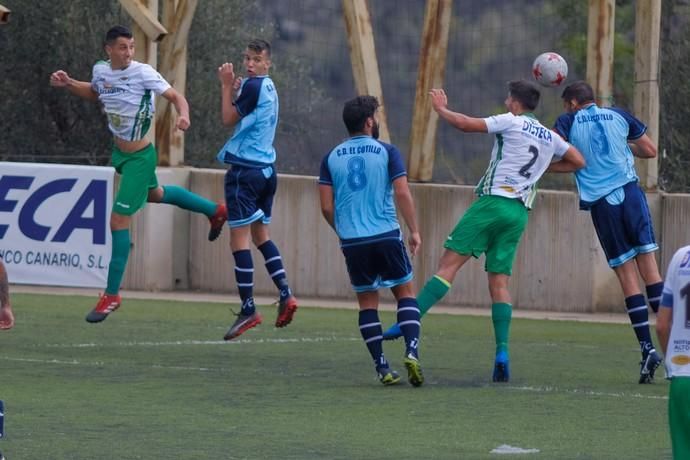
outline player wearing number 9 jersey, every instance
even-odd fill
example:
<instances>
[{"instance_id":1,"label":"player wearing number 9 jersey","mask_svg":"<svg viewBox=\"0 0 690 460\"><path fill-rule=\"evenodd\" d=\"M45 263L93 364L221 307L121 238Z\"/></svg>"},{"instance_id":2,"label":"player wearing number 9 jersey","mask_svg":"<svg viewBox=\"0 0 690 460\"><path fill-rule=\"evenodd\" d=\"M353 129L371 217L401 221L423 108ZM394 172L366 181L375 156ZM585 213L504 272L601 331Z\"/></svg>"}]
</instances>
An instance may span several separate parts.
<instances>
[{"instance_id":1,"label":"player wearing number 9 jersey","mask_svg":"<svg viewBox=\"0 0 690 460\"><path fill-rule=\"evenodd\" d=\"M488 274L489 289L492 301L492 314L496 343L496 358L494 364L493 381L509 381L508 337L512 311L512 303L508 288L513 262L519 241L527 222L528 212L534 200L537 180L548 170L563 172L574 171L584 166L585 162L579 151L539 123L531 112L537 107L540 95L536 86L525 81L511 81L508 86L508 96L504 103L509 113L483 118L474 118L449 110L447 97L443 89L432 89L430 93L433 107L442 119L464 132L482 132L496 135L488 168L475 190L478 197L462 217L445 242L445 248L436 273L424 286L417 298L421 314L425 313L447 293L459 269L471 258L485 254L485 269ZM398 338L397 324L384 333L385 338Z\"/></svg>"},{"instance_id":2,"label":"player wearing number 9 jersey","mask_svg":"<svg viewBox=\"0 0 690 460\"><path fill-rule=\"evenodd\" d=\"M630 114L618 108L599 107L595 102L594 89L584 81L577 81L567 86L561 95L566 112L557 119L554 130L578 148L586 159L587 165L575 174L580 200L580 209L588 211L609 265L614 271L619 281L625 300L625 307L641 351L639 384L652 383L656 367L660 365L662 358L655 350L650 331L647 301L654 312L658 310L663 284L654 253L658 250L651 216L645 194L638 182L634 158L654 158L657 154L657 148L651 138L646 134L647 128L642 122ZM645 282L647 300L640 287L639 278Z\"/></svg>"}]
</instances>

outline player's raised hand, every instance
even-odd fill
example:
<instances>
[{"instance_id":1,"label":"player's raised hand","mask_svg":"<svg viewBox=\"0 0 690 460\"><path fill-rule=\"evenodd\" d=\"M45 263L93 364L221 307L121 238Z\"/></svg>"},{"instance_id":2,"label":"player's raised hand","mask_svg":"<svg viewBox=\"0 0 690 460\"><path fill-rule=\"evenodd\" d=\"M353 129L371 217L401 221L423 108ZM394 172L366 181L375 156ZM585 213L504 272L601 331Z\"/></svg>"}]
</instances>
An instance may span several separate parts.
<instances>
[{"instance_id":1,"label":"player's raised hand","mask_svg":"<svg viewBox=\"0 0 690 460\"><path fill-rule=\"evenodd\" d=\"M447 97L443 89L431 89L429 93L431 100L433 109L438 112L438 111L447 107L448 101Z\"/></svg>"},{"instance_id":2,"label":"player's raised hand","mask_svg":"<svg viewBox=\"0 0 690 460\"><path fill-rule=\"evenodd\" d=\"M65 87L69 85L70 79L69 75L63 70L59 70L52 73L50 77L50 86L57 87Z\"/></svg>"},{"instance_id":3,"label":"player's raised hand","mask_svg":"<svg viewBox=\"0 0 690 460\"><path fill-rule=\"evenodd\" d=\"M235 89L236 79L234 71L233 64L227 62L223 64L218 68L218 75L219 79L224 86L231 86Z\"/></svg>"}]
</instances>

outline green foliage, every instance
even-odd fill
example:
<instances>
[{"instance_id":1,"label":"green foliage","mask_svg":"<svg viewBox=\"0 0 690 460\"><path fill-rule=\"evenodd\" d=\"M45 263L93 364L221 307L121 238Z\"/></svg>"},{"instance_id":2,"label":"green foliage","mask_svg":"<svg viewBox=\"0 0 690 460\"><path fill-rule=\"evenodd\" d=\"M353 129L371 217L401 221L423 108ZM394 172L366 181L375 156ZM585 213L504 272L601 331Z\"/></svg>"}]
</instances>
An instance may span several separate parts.
<instances>
[{"instance_id":1,"label":"green foliage","mask_svg":"<svg viewBox=\"0 0 690 460\"><path fill-rule=\"evenodd\" d=\"M670 0L663 3L662 15L667 20L662 22L661 51L661 64L660 97L661 101L660 120L660 140L659 145L660 167L659 184L661 188L669 192L690 193L690 132L687 128L690 117L690 87L687 76L690 75L690 26L690 7L687 2L679 0Z\"/></svg>"},{"instance_id":2,"label":"green foliage","mask_svg":"<svg viewBox=\"0 0 690 460\"><path fill-rule=\"evenodd\" d=\"M198 459L492 459L491 450L503 444L541 450L536 459L657 459L671 456L666 415L668 383L659 377L654 385L637 385L639 351L629 324L597 324L559 321L513 320L511 335L512 381L508 384L490 384L494 345L490 318L433 314L425 318L420 350L427 383L419 389L403 383L395 387L381 387L358 331L356 310L302 308L289 328L272 328L275 307L260 307L266 323L227 344L220 339L232 320L228 305L129 299L104 323L90 326L82 320L96 298L18 294L12 297L17 320L16 328L0 333L6 434L1 447L8 459L101 460L193 458ZM395 342L384 345L392 367L402 370L403 343ZM383 312L384 324L394 320L394 312Z\"/></svg>"},{"instance_id":3,"label":"green foliage","mask_svg":"<svg viewBox=\"0 0 690 460\"><path fill-rule=\"evenodd\" d=\"M204 0L197 8L189 35L186 96L189 101L192 126L185 135L185 163L196 166L216 166L215 155L232 132L221 125L220 85L217 74L218 67L225 62L232 62L237 76L242 75L242 54L249 39L256 35L271 41L271 35L265 36L265 30L245 22L244 18L256 16L257 7L244 0Z\"/></svg>"},{"instance_id":4,"label":"green foliage","mask_svg":"<svg viewBox=\"0 0 690 460\"><path fill-rule=\"evenodd\" d=\"M3 4L13 11L9 24L0 27L0 48L3 52L0 67L0 78L2 82L3 102L0 112L0 123L4 135L0 137L0 160L102 164L108 160L110 140L105 133L105 117L97 105L77 99L66 92L49 87L49 76L54 70L63 69L78 80L90 80L91 67L103 54L101 43L108 26L117 23L127 23L115 1L103 0L61 2L4 0Z\"/></svg>"},{"instance_id":5,"label":"green foliage","mask_svg":"<svg viewBox=\"0 0 690 460\"><path fill-rule=\"evenodd\" d=\"M635 12L634 3L626 0L616 2L615 12L614 39L614 85L612 99L607 102L611 105L632 109L634 65L634 40ZM583 70L580 78L585 79L585 73L587 61L588 2L573 2L569 0L557 0L551 3L555 13L560 17L569 19L559 24L562 28L559 48L564 49L569 57L569 66Z\"/></svg>"},{"instance_id":6,"label":"green foliage","mask_svg":"<svg viewBox=\"0 0 690 460\"><path fill-rule=\"evenodd\" d=\"M216 70L223 61L235 62L237 71L242 73L241 54L247 40L258 35L271 41L274 51L271 75L276 82L281 102L281 115L275 144L278 151L278 170L317 175L320 158L346 135L340 115L343 102L356 94L340 2L313 0L203 0L196 9L188 46L187 95L191 108L192 128L185 134L186 162L194 166L217 166L214 155L232 132L221 125L219 87ZM10 24L0 27L0 77L3 82L3 106L0 117L4 135L0 140L0 160L101 164L108 164L111 140L100 107L48 86L50 72L62 68L78 79L89 80L93 63L104 56L100 42L106 29L115 23L132 24L116 0L75 0L67 2L3 0L13 12ZM490 2L454 2L444 83L452 109L478 117L503 111L506 80L530 77L531 62L537 54L551 49L561 52L569 63L569 82L585 77L588 2L565 0L498 0ZM425 3L413 0L379 0L369 3L391 139L407 156L414 104ZM690 135L685 128L689 115L688 75L690 42L690 10L685 0L663 1L661 53L660 187L670 191L690 191L686 153L690 147ZM441 122L438 133L434 181L475 184L486 168L492 141L491 136L465 136ZM614 83L613 103L631 110L634 84L634 3L630 0L616 1ZM549 127L561 111L560 88L545 88L536 116ZM542 187L571 188L573 182L564 176L549 175L542 182Z\"/></svg>"}]
</instances>

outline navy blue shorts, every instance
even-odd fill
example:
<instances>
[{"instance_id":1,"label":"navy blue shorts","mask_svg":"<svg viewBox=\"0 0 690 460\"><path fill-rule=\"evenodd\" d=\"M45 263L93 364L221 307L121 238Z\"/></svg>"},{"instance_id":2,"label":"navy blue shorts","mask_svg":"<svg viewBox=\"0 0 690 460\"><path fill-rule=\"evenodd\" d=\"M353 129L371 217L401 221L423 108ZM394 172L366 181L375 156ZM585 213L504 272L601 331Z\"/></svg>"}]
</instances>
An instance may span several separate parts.
<instances>
[{"instance_id":1,"label":"navy blue shorts","mask_svg":"<svg viewBox=\"0 0 690 460\"><path fill-rule=\"evenodd\" d=\"M658 246L655 240L653 226L645 194L636 182L630 182L606 197L599 200L592 205L590 211L594 226L610 267L615 268L634 258L639 254L649 253L657 250Z\"/></svg>"},{"instance_id":2,"label":"navy blue shorts","mask_svg":"<svg viewBox=\"0 0 690 460\"><path fill-rule=\"evenodd\" d=\"M375 291L381 288L389 288L409 282L413 277L413 270L399 230L395 230L367 240L363 242L343 242L341 249L345 257L347 268L352 286L355 292L362 292Z\"/></svg>"},{"instance_id":3,"label":"navy blue shorts","mask_svg":"<svg viewBox=\"0 0 690 460\"><path fill-rule=\"evenodd\" d=\"M230 227L241 227L252 223L261 219L264 224L270 223L273 200L277 187L277 175L272 165L261 169L232 165L225 175L225 196L228 213L228 223Z\"/></svg>"}]
</instances>

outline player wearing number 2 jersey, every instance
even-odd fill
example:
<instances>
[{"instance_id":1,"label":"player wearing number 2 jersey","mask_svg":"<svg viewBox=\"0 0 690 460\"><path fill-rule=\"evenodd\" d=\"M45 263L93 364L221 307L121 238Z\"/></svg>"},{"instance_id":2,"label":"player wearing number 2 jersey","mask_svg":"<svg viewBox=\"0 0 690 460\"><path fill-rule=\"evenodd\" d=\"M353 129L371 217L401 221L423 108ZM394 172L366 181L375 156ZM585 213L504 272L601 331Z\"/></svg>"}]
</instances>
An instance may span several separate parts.
<instances>
[{"instance_id":1,"label":"player wearing number 2 jersey","mask_svg":"<svg viewBox=\"0 0 690 460\"><path fill-rule=\"evenodd\" d=\"M446 241L437 272L424 286L417 298L421 314L425 313L447 293L458 270L472 257L478 258L483 252L486 256L485 269L488 274L489 289L492 301L492 318L495 332L496 346L493 381L509 381L508 341L512 307L508 284L518 243L526 225L529 210L534 199L538 179L551 167L560 172L574 171L584 166L584 159L576 149L539 123L531 112L536 108L541 93L533 84L523 81L513 81L508 84L508 98L504 101L509 113L485 118L474 118L447 109L447 97L443 89L432 89L430 93L433 107L440 117L461 131L490 133L496 136L488 168L475 190L478 197L462 217ZM398 334L395 325L385 333L385 338L395 338Z\"/></svg>"}]
</instances>

